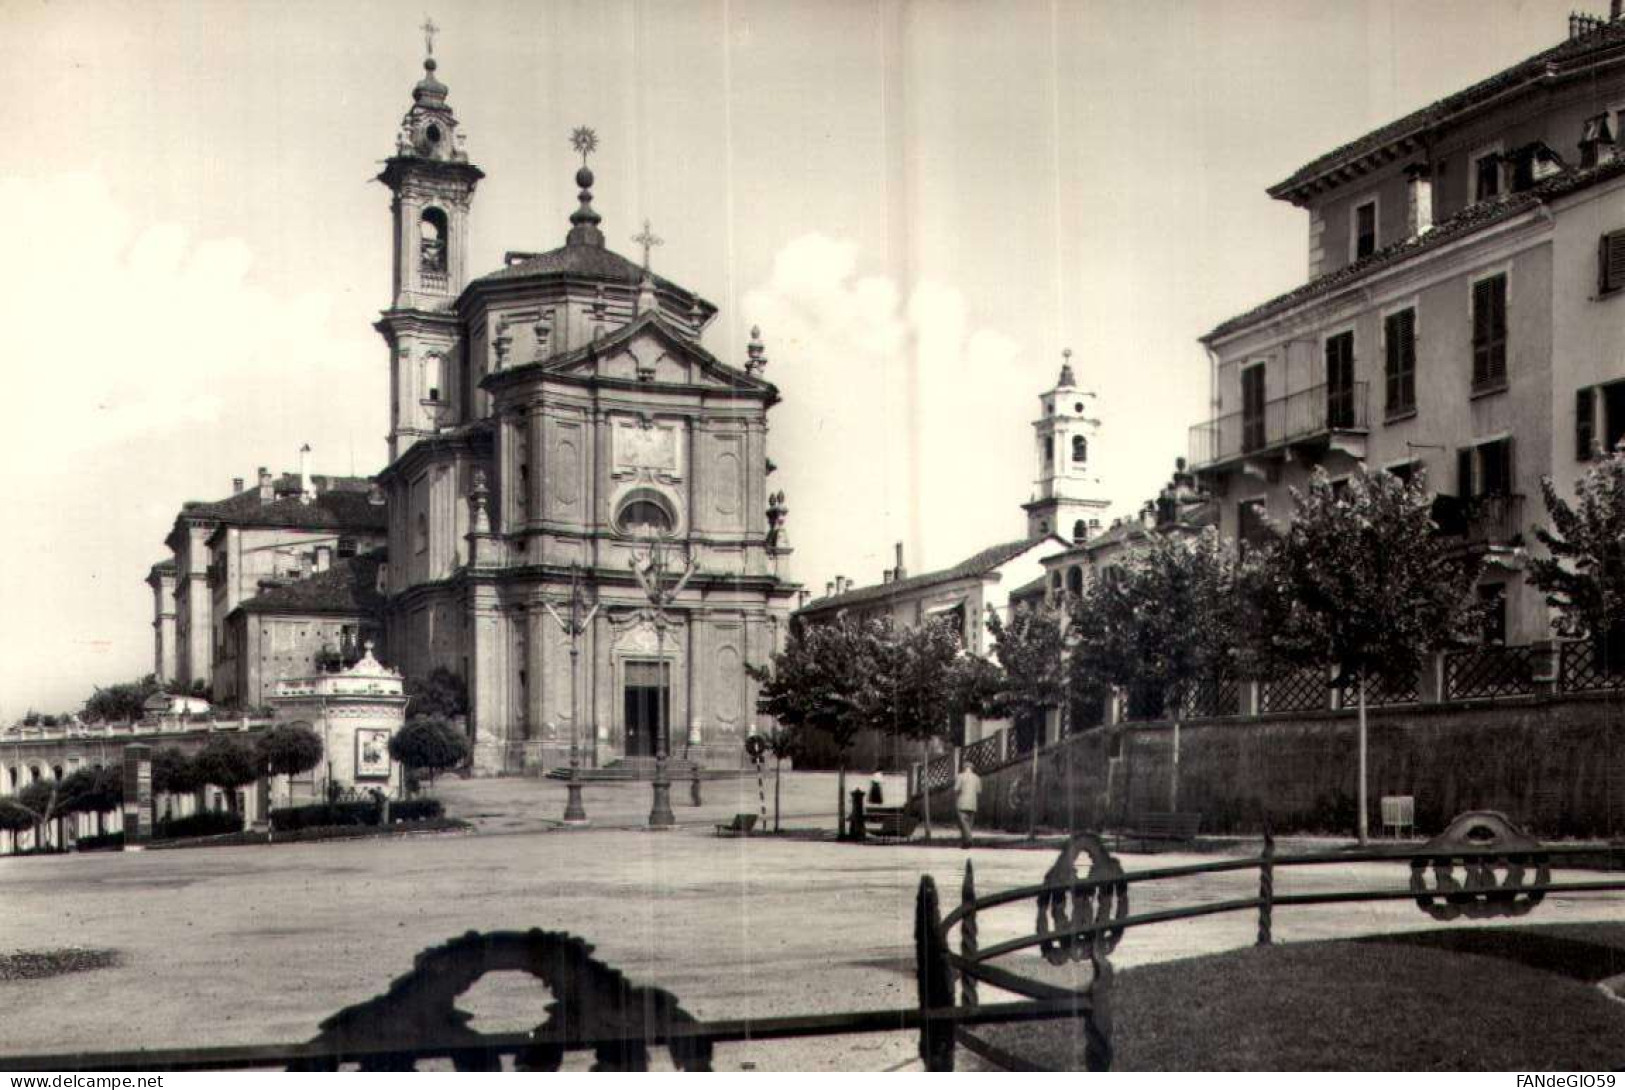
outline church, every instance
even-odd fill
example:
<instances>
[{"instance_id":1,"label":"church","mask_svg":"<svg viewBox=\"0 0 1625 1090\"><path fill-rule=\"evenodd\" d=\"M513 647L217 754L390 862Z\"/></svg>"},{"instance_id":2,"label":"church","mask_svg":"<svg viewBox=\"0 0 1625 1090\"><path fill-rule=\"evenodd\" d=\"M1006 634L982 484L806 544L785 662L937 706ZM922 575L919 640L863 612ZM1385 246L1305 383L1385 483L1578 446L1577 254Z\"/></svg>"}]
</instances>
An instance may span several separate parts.
<instances>
[{"instance_id":1,"label":"church","mask_svg":"<svg viewBox=\"0 0 1625 1090\"><path fill-rule=\"evenodd\" d=\"M592 129L576 129L578 206L563 223L564 245L544 253L510 252L499 269L471 276L467 249L475 193L484 173L471 161L431 51L379 180L390 191L393 295L375 326L389 348L389 464L372 480L371 502L383 526L372 595L350 594L342 605L363 611L353 627L378 631L378 656L411 680L445 669L466 684L475 771L488 774L552 768L577 755L586 767L670 755L706 765L737 765L755 723L756 686L745 667L765 663L781 644L793 596L783 493L768 494L767 419L779 393L763 376L767 355L755 330L742 366L720 360L701 344L717 306L651 271L648 248L658 242L645 224L641 264L611 250L593 204ZM164 673L164 585L155 568L159 671ZM230 614L251 631L257 615L251 597ZM267 586L262 595L299 599L284 586ZM182 681L211 680L195 667Z\"/></svg>"}]
</instances>

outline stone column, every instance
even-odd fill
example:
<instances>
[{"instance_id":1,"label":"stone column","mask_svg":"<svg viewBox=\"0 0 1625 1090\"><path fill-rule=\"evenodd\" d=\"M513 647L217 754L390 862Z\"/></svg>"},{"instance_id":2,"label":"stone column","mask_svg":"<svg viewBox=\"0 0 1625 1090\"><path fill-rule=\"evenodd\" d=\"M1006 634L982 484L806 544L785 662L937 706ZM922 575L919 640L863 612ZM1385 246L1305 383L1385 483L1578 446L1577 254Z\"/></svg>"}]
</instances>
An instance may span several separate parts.
<instances>
[{"instance_id":1,"label":"stone column","mask_svg":"<svg viewBox=\"0 0 1625 1090\"><path fill-rule=\"evenodd\" d=\"M152 802L151 747L144 744L129 744L123 750L123 770L124 788L123 821L126 850L141 851L152 837Z\"/></svg>"}]
</instances>

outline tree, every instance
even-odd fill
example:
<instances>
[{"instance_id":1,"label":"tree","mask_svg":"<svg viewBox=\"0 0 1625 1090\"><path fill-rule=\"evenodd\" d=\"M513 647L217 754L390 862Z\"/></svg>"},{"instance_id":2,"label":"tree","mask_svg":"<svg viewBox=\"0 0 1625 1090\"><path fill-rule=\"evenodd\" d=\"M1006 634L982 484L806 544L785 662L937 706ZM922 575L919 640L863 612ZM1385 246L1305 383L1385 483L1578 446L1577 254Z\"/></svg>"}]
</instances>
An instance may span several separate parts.
<instances>
[{"instance_id":1,"label":"tree","mask_svg":"<svg viewBox=\"0 0 1625 1090\"><path fill-rule=\"evenodd\" d=\"M762 736L775 761L774 820L774 833L780 832L780 814L782 762L795 756L798 750L798 738L794 730L782 724L777 724Z\"/></svg>"},{"instance_id":2,"label":"tree","mask_svg":"<svg viewBox=\"0 0 1625 1090\"><path fill-rule=\"evenodd\" d=\"M59 788L60 798L58 809L63 814L95 814L98 836L105 831L104 814L122 807L124 797L122 767L91 767L78 769L63 780Z\"/></svg>"},{"instance_id":3,"label":"tree","mask_svg":"<svg viewBox=\"0 0 1625 1090\"><path fill-rule=\"evenodd\" d=\"M1550 555L1529 558L1528 581L1546 594L1547 603L1556 611L1555 628L1566 637L1593 640L1599 653L1599 662L1612 672L1625 668L1625 559L1625 440L1610 454L1596 461L1575 484L1575 502L1573 506L1559 496L1549 476L1540 482L1552 528L1537 528L1535 535Z\"/></svg>"},{"instance_id":4,"label":"tree","mask_svg":"<svg viewBox=\"0 0 1625 1090\"><path fill-rule=\"evenodd\" d=\"M389 745L390 756L408 769L428 771L432 788L434 776L437 772L456 767L469 757L470 748L466 735L452 724L437 716L420 716L413 719L392 736Z\"/></svg>"},{"instance_id":5,"label":"tree","mask_svg":"<svg viewBox=\"0 0 1625 1090\"><path fill-rule=\"evenodd\" d=\"M315 769L322 760L324 749L322 740L310 726L301 723L275 725L258 738L255 746L257 759L268 775L294 776Z\"/></svg>"},{"instance_id":6,"label":"tree","mask_svg":"<svg viewBox=\"0 0 1625 1090\"><path fill-rule=\"evenodd\" d=\"M765 667L747 666L748 673L760 683L761 708L792 730L817 732L827 738L839 753L837 820L845 821L847 755L861 730L870 725L879 697L875 665L892 632L888 623L876 620L858 620L843 614L833 622L806 626L792 631L783 649Z\"/></svg>"},{"instance_id":7,"label":"tree","mask_svg":"<svg viewBox=\"0 0 1625 1090\"><path fill-rule=\"evenodd\" d=\"M1384 471L1373 476L1359 469L1339 493L1321 468L1316 470L1306 491L1292 490L1293 518L1280 540L1266 551L1257 592L1269 600L1264 609L1279 621L1268 635L1268 654L1293 665L1337 668L1336 685L1355 688L1358 695L1358 833L1361 844L1368 838L1366 689L1370 677L1409 681L1416 677L1428 652L1469 635L1479 615L1471 594L1481 566L1478 559L1458 553L1438 532L1432 518L1432 501L1419 474L1408 483Z\"/></svg>"},{"instance_id":8,"label":"tree","mask_svg":"<svg viewBox=\"0 0 1625 1090\"><path fill-rule=\"evenodd\" d=\"M414 717L426 717L450 719L466 715L468 707L467 690L465 680L442 665L434 668L425 678L408 678L404 690L411 699L409 706Z\"/></svg>"},{"instance_id":9,"label":"tree","mask_svg":"<svg viewBox=\"0 0 1625 1090\"><path fill-rule=\"evenodd\" d=\"M314 769L321 761L323 754L323 742L310 726L301 723L276 725L259 737L256 743L257 756L270 774L297 775Z\"/></svg>"},{"instance_id":10,"label":"tree","mask_svg":"<svg viewBox=\"0 0 1625 1090\"><path fill-rule=\"evenodd\" d=\"M35 833L35 847L43 847L45 842L44 834L50 822L60 818L63 799L59 784L53 777L30 783L19 792L14 802L32 816ZM57 831L61 834L60 824Z\"/></svg>"},{"instance_id":11,"label":"tree","mask_svg":"<svg viewBox=\"0 0 1625 1090\"><path fill-rule=\"evenodd\" d=\"M229 811L236 814L239 810L237 791L259 779L262 766L254 749L236 738L217 736L204 745L193 760L196 775L201 782L219 787L227 795Z\"/></svg>"},{"instance_id":12,"label":"tree","mask_svg":"<svg viewBox=\"0 0 1625 1090\"><path fill-rule=\"evenodd\" d=\"M155 676L149 674L137 681L104 687L96 687L91 697L85 701L81 714L86 721L97 722L128 722L143 718L145 701L155 693L160 691L161 687Z\"/></svg>"}]
</instances>

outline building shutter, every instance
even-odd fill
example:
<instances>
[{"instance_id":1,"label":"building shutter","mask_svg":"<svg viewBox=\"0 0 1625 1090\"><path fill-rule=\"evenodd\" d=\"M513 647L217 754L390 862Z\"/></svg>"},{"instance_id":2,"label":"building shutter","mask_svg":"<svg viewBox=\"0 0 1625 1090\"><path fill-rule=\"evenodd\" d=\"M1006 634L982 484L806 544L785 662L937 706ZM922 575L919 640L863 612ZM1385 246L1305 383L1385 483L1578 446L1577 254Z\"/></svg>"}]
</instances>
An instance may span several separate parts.
<instances>
[{"instance_id":1,"label":"building shutter","mask_svg":"<svg viewBox=\"0 0 1625 1090\"><path fill-rule=\"evenodd\" d=\"M1506 276L1497 275L1473 284L1473 384L1476 389L1501 383L1506 375L1505 347L1506 343Z\"/></svg>"},{"instance_id":2,"label":"building shutter","mask_svg":"<svg viewBox=\"0 0 1625 1090\"><path fill-rule=\"evenodd\" d=\"M1386 414L1391 415L1415 409L1415 309L1408 309L1388 316L1385 320L1385 344Z\"/></svg>"},{"instance_id":3,"label":"building shutter","mask_svg":"<svg viewBox=\"0 0 1625 1090\"><path fill-rule=\"evenodd\" d=\"M1625 287L1625 230L1619 230L1602 235L1599 242L1599 293L1609 293Z\"/></svg>"},{"instance_id":4,"label":"building shutter","mask_svg":"<svg viewBox=\"0 0 1625 1090\"><path fill-rule=\"evenodd\" d=\"M1575 457L1580 460L1590 460L1592 448L1595 437L1595 410L1596 390L1590 386L1576 390L1575 413Z\"/></svg>"},{"instance_id":5,"label":"building shutter","mask_svg":"<svg viewBox=\"0 0 1625 1090\"><path fill-rule=\"evenodd\" d=\"M1474 493L1473 468L1474 452L1473 448L1463 448L1458 450L1457 471L1457 493L1460 498L1468 500Z\"/></svg>"}]
</instances>

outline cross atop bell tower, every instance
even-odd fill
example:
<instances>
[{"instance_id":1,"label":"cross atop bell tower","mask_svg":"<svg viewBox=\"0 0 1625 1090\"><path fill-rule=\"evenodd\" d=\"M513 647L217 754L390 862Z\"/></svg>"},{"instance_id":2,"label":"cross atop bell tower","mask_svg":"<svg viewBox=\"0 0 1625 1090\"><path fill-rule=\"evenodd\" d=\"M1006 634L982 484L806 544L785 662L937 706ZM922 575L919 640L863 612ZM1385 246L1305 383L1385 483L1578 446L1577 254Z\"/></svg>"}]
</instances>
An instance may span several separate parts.
<instances>
[{"instance_id":1,"label":"cross atop bell tower","mask_svg":"<svg viewBox=\"0 0 1625 1090\"><path fill-rule=\"evenodd\" d=\"M1035 497L1023 506L1027 513L1029 537L1052 533L1079 542L1093 534L1101 513L1109 506L1108 501L1089 497L1101 483L1091 469L1092 447L1101 422L1089 415L1094 392L1079 388L1072 364L1072 350L1063 349L1063 364L1055 387L1041 395L1042 416L1034 422L1038 471Z\"/></svg>"}]
</instances>

